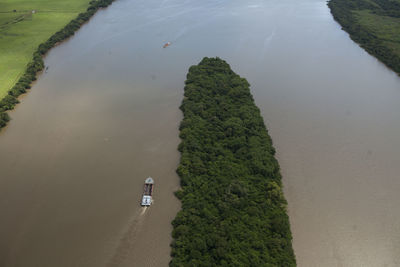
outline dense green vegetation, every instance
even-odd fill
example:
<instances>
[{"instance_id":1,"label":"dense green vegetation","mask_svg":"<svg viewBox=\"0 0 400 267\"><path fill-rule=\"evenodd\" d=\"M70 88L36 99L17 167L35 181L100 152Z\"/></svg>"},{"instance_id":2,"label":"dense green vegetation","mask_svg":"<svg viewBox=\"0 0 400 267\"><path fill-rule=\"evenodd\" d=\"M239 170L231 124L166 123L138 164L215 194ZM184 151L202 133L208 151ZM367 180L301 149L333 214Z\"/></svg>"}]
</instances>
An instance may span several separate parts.
<instances>
[{"instance_id":1,"label":"dense green vegetation","mask_svg":"<svg viewBox=\"0 0 400 267\"><path fill-rule=\"evenodd\" d=\"M400 75L400 0L331 0L328 4L335 19L341 24L342 28L350 34L350 37L368 52L376 57L385 64Z\"/></svg>"},{"instance_id":2,"label":"dense green vegetation","mask_svg":"<svg viewBox=\"0 0 400 267\"><path fill-rule=\"evenodd\" d=\"M180 137L182 141L179 147L181 158L177 171L181 179L181 188L176 194L182 203L182 208L172 223L173 227L172 260L169 266L295 266L295 258L291 242L292 238L286 208L287 203L283 196L280 169L277 161L274 157L275 151L259 110L256 106L250 92L248 82L233 72L225 61L218 58L204 58L199 65L190 67L185 84L184 98L181 106L184 116L180 126Z\"/></svg>"},{"instance_id":3,"label":"dense green vegetation","mask_svg":"<svg viewBox=\"0 0 400 267\"><path fill-rule=\"evenodd\" d=\"M24 73L26 66L30 61L34 52L40 44L47 40L52 34L61 29L70 21L75 18L78 14L85 11L89 5L90 0L70 0L66 1L52 0L0 0L0 99L5 96L18 79Z\"/></svg>"},{"instance_id":4,"label":"dense green vegetation","mask_svg":"<svg viewBox=\"0 0 400 267\"><path fill-rule=\"evenodd\" d=\"M42 57L53 47L58 43L73 35L80 27L83 24L100 8L106 7L111 4L114 0L94 0L89 2L89 6L85 12L79 14L76 18L71 21L62 29L54 34L46 41L38 46L31 60L26 67L25 72L20 77L12 88L9 90L7 95L0 100L0 129L6 125L9 120L9 116L6 113L7 110L11 110L18 102L18 96L24 93L31 87L31 83L36 80L36 74L44 69L44 63Z\"/></svg>"}]
</instances>

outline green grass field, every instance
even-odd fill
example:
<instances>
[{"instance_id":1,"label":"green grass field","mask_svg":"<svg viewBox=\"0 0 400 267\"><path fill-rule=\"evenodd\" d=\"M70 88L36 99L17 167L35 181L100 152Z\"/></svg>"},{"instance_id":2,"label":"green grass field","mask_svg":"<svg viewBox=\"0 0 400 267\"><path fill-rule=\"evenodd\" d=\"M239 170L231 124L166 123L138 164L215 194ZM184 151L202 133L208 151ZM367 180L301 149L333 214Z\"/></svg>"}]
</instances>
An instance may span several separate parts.
<instances>
[{"instance_id":1,"label":"green grass field","mask_svg":"<svg viewBox=\"0 0 400 267\"><path fill-rule=\"evenodd\" d=\"M58 0L2 0L0 3L0 99L7 94L7 92L24 72L26 66L39 44L44 42L53 34L58 31L81 12L85 11L89 4L90 0L70 0L66 1Z\"/></svg>"},{"instance_id":2,"label":"green grass field","mask_svg":"<svg viewBox=\"0 0 400 267\"><path fill-rule=\"evenodd\" d=\"M349 34L352 39L358 43L368 52L376 57L400 75L400 0L330 0L328 4L334 17Z\"/></svg>"},{"instance_id":3,"label":"green grass field","mask_svg":"<svg viewBox=\"0 0 400 267\"><path fill-rule=\"evenodd\" d=\"M356 14L357 21L366 29L370 32L377 36L386 46L391 47L394 54L400 56L400 18L385 16L374 14L368 10L358 10L353 12Z\"/></svg>"}]
</instances>

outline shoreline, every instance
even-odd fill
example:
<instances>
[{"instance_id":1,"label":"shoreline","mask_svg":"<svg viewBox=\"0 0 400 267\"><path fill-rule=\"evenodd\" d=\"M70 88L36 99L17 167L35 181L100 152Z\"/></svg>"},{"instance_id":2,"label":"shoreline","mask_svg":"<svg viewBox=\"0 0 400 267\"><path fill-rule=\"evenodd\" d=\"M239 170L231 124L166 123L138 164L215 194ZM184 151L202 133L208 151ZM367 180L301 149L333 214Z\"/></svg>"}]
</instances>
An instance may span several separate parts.
<instances>
[{"instance_id":1,"label":"shoreline","mask_svg":"<svg viewBox=\"0 0 400 267\"><path fill-rule=\"evenodd\" d=\"M72 36L101 8L105 8L112 4L115 0L99 0L97 1L91 1L86 11L78 14L78 16L61 29L55 33L46 41L39 45L34 53L33 53L31 61L27 65L25 71L16 79L17 81L0 101L0 130L6 126L11 119L7 111L14 109L19 102L18 97L21 95L26 93L32 86L37 77L45 68L43 59L49 50L68 39Z\"/></svg>"},{"instance_id":2,"label":"shoreline","mask_svg":"<svg viewBox=\"0 0 400 267\"><path fill-rule=\"evenodd\" d=\"M330 0L327 4L330 10L330 12L335 21L340 25L341 29L348 33L350 38L368 53L377 59L393 72L400 76L400 55L398 51L400 44L396 39L396 34L387 30L381 29L375 29L369 24L368 19L393 19L392 23L395 23L395 19L400 15L400 4L387 7L382 6L374 6L369 3L362 0L355 1L352 5L342 0ZM393 31L396 26L392 26L392 31Z\"/></svg>"}]
</instances>

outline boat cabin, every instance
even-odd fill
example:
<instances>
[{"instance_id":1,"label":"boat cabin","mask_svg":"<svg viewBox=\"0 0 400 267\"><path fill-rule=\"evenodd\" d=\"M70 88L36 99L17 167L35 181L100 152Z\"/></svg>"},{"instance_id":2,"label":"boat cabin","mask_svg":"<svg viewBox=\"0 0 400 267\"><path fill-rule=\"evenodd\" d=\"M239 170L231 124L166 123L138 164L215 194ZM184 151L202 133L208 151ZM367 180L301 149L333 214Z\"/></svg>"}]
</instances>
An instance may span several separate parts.
<instances>
[{"instance_id":1,"label":"boat cabin","mask_svg":"<svg viewBox=\"0 0 400 267\"><path fill-rule=\"evenodd\" d=\"M152 196L154 185L154 180L150 177L149 177L145 180L143 196L142 199L141 206L150 206L152 203Z\"/></svg>"}]
</instances>

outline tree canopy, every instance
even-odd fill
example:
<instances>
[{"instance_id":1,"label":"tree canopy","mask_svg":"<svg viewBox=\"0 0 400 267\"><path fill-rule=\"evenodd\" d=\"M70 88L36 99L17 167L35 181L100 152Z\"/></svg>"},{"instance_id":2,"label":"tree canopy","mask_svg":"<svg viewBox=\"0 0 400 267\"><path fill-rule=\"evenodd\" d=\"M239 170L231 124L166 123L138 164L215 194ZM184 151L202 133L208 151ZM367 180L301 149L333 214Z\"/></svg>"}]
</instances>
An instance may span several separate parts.
<instances>
[{"instance_id":1,"label":"tree canopy","mask_svg":"<svg viewBox=\"0 0 400 267\"><path fill-rule=\"evenodd\" d=\"M350 34L350 37L369 53L377 58L387 66L396 72L400 75L400 0L330 0L328 5L334 18L342 27L346 31Z\"/></svg>"},{"instance_id":2,"label":"tree canopy","mask_svg":"<svg viewBox=\"0 0 400 267\"><path fill-rule=\"evenodd\" d=\"M291 242L292 238L286 208L287 203L283 195L279 164L274 156L275 152L263 120L250 92L249 83L243 78L234 73L226 62L218 58L205 58L196 66L190 67L185 84L183 101L181 107L184 117L180 125L180 137L182 141L178 148L181 153L181 159L177 172L181 179L181 188L176 194L182 203L182 209L173 221L172 259L169 266L295 266L296 264Z\"/></svg>"}]
</instances>

